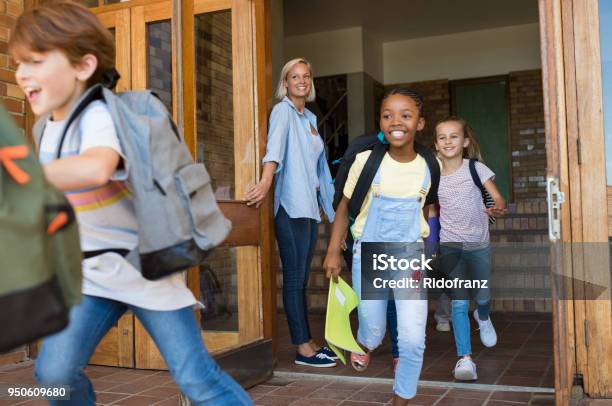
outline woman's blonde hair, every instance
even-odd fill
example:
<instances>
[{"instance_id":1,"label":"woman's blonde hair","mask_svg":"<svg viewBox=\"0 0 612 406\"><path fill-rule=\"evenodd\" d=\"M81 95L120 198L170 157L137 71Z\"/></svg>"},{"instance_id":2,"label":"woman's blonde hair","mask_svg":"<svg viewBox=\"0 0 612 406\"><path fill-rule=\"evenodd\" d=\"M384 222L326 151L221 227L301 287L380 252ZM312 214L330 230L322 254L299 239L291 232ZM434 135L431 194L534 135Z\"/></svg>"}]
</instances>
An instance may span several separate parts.
<instances>
[{"instance_id":1,"label":"woman's blonde hair","mask_svg":"<svg viewBox=\"0 0 612 406\"><path fill-rule=\"evenodd\" d=\"M310 91L306 98L306 102L311 102L315 100L316 96L315 88L314 83L313 72L311 64L304 58L296 58L289 61L283 66L278 83L276 93L276 97L280 100L284 98L287 94L287 88L285 84L286 80L288 74L294 66L300 63L305 64L308 68L310 72L311 76L311 86Z\"/></svg>"},{"instance_id":2,"label":"woman's blonde hair","mask_svg":"<svg viewBox=\"0 0 612 406\"><path fill-rule=\"evenodd\" d=\"M450 122L455 122L459 123L462 129L465 138L469 139L469 143L467 147L463 149L463 157L470 159L476 159L481 162L484 162L481 153L479 145L476 138L474 130L472 128L466 120L457 116L449 116L437 122L435 127L436 131L438 126L443 123Z\"/></svg>"}]
</instances>

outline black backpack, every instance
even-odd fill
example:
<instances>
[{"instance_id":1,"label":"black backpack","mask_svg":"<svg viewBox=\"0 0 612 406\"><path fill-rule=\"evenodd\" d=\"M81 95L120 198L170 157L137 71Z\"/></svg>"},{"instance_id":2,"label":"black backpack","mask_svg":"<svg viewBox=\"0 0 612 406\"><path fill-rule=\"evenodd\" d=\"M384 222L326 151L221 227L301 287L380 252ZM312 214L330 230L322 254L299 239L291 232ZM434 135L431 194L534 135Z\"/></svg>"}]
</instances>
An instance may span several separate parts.
<instances>
[{"instance_id":1,"label":"black backpack","mask_svg":"<svg viewBox=\"0 0 612 406\"><path fill-rule=\"evenodd\" d=\"M352 248L354 240L350 230L357 216L366 197L376 173L388 149L388 144L385 140L382 132L361 135L350 143L342 158L333 162L340 164L334 183L335 191L333 205L335 210L343 197L343 190L350 168L354 161L357 154L367 150L373 150L368 158L361 173L349 202L349 230L346 241L347 248L343 253L348 269L351 270L353 253ZM415 142L414 147L416 152L426 160L431 176L431 186L426 198L425 205L437 203L437 194L440 178L440 166L433 152L427 147Z\"/></svg>"},{"instance_id":2,"label":"black backpack","mask_svg":"<svg viewBox=\"0 0 612 406\"><path fill-rule=\"evenodd\" d=\"M470 159L469 164L469 168L472 179L476 186L480 189L485 207L488 208L495 206L495 201L483 185L476 170L475 163L479 160L475 159ZM494 216L489 216L489 224L495 223L496 219Z\"/></svg>"}]
</instances>

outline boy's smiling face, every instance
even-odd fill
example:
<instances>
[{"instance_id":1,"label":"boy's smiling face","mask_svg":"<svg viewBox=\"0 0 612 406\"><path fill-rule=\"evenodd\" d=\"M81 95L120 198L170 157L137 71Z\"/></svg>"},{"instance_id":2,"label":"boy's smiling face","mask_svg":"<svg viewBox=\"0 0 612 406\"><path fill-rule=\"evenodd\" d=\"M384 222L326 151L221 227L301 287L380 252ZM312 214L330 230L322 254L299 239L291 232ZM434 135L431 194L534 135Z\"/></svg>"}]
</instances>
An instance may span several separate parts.
<instances>
[{"instance_id":1,"label":"boy's smiling face","mask_svg":"<svg viewBox=\"0 0 612 406\"><path fill-rule=\"evenodd\" d=\"M35 115L41 115L51 112L55 121L66 119L73 105L85 90L87 81L95 71L97 64L96 56L88 55L84 56L82 64L74 67L63 52L58 49L46 52L25 52L21 58L15 58L17 63L16 79L17 83L24 93Z\"/></svg>"}]
</instances>

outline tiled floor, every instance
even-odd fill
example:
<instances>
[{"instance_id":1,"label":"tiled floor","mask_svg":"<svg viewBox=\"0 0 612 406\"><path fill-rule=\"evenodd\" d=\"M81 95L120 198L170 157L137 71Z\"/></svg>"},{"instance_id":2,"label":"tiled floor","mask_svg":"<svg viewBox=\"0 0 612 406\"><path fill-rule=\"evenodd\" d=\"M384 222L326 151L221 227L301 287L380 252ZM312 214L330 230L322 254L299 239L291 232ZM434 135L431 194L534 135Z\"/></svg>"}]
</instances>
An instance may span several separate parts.
<instances>
[{"instance_id":1,"label":"tiled floor","mask_svg":"<svg viewBox=\"0 0 612 406\"><path fill-rule=\"evenodd\" d=\"M282 405L303 406L307 405L326 406L336 405L351 406L372 406L389 404L392 397L392 385L387 383L371 383L338 381L331 379L290 379L276 377L264 383L247 390L256 405ZM167 372L133 370L117 368L90 366L86 371L93 383L99 405L128 406L175 406L179 404L178 391ZM540 395L529 393L425 387L419 387L417 396L411 401L410 405L461 406L514 406L527 405L530 399ZM33 384L32 372L33 368L31 362L16 367L0 369L0 383ZM26 400L16 401L0 400L0 406L17 405L40 406L48 404L40 400Z\"/></svg>"},{"instance_id":2,"label":"tiled floor","mask_svg":"<svg viewBox=\"0 0 612 406\"><path fill-rule=\"evenodd\" d=\"M364 377L392 378L390 347L387 339L382 347L374 353L370 366L364 373L358 374L349 367L341 365L334 368L318 369L293 365L294 348L290 344L285 319L279 316L279 363L276 371L288 373L250 389L249 392L256 405L314 405L318 406L339 405L387 405L392 396L392 386L388 383L356 382ZM478 367L479 378L476 384L487 384L536 387L553 387L551 322L549 317L506 313L492 316L499 336L498 345L492 349L485 349L479 343L477 333L473 338L474 354ZM128 406L148 405L165 406L179 405L179 391L166 371L151 371L91 366L85 370L93 383L99 405ZM533 397L546 396L529 392L510 392L488 387L483 390L474 390L469 388L432 387L424 381L411 405L459 405L511 406L526 405ZM437 332L432 323L427 330L427 346L421 380L426 381L452 381L450 372L456 360L452 334ZM10 367L0 368L0 383L34 384L32 363L24 363ZM324 318L320 316L311 316L311 326L314 336L322 339ZM0 406L17 405L47 405L41 400L26 400L16 401L0 400ZM291 377L291 373L311 373L309 379ZM316 378L321 374L333 375L337 377Z\"/></svg>"},{"instance_id":3,"label":"tiled floor","mask_svg":"<svg viewBox=\"0 0 612 406\"><path fill-rule=\"evenodd\" d=\"M280 378L274 378L264 384L251 388L249 392L256 405L280 405L303 406L309 405L324 406L340 405L345 406L373 406L390 404L393 395L391 384L371 383L363 383L323 380L291 380ZM419 387L417 392L417 396L411 400L410 405L461 406L515 406L528 405L530 400L537 398L547 401L538 404L550 404L550 397L526 392L485 391L477 390Z\"/></svg>"},{"instance_id":4,"label":"tiled floor","mask_svg":"<svg viewBox=\"0 0 612 406\"><path fill-rule=\"evenodd\" d=\"M103 405L148 406L152 405L161 406L176 406L179 402L179 392L168 372L162 371L152 371L94 366L86 368L86 373L92 381L96 394L98 404ZM33 369L32 363L29 362L6 368L0 369L0 383L10 383L28 385L35 385L32 375ZM0 406L17 405L37 406L47 405L47 402L39 400L19 401L0 400Z\"/></svg>"},{"instance_id":5,"label":"tiled floor","mask_svg":"<svg viewBox=\"0 0 612 406\"><path fill-rule=\"evenodd\" d=\"M493 313L492 319L498 334L498 344L492 348L486 348L481 345L475 324L472 319L473 332L472 337L473 357L477 366L479 379L474 383L537 387L554 387L552 327L550 315L543 314ZM420 379L427 381L454 381L451 372L457 360L452 332L439 332L435 330L435 323L430 315L426 335L426 347L423 367ZM323 373L332 375L392 378L390 341L386 337L383 345L374 352L368 369L362 373L358 373L349 366L339 365L333 368L326 368ZM287 326L284 316L279 316L278 324L279 334L279 363L276 370L292 372L322 373L322 369L294 365L295 347L291 345ZM311 332L318 342L323 343L324 316L310 316ZM354 319L351 324L356 328L357 324Z\"/></svg>"}]
</instances>

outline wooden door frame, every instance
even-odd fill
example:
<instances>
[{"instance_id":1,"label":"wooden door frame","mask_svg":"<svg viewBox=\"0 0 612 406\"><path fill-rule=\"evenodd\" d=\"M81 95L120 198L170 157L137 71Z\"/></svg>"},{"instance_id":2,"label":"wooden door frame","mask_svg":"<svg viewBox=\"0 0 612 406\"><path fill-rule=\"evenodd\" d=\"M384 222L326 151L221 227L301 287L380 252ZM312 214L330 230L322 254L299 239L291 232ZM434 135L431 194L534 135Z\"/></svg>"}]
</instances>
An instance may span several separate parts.
<instances>
[{"instance_id":1,"label":"wooden door frame","mask_svg":"<svg viewBox=\"0 0 612 406\"><path fill-rule=\"evenodd\" d=\"M177 75L173 75L173 85L176 90L173 97L174 115L183 131L186 143L193 149L196 143L195 134L196 113L194 103L183 102L195 96L195 66L192 58L181 58L177 55L188 55L194 50L194 22L184 16L216 11L231 8L237 3L245 0L207 0L205 7L197 0L172 0L172 11L170 15L160 9L167 0L132 0L125 3L119 3L91 9L104 14L108 24L121 23L129 28L127 35L131 35L134 16L128 16L127 22L123 12L141 6L148 6L140 11L147 14L154 13L153 20L171 18L173 37L173 68ZM254 95L252 133L257 135L257 140L253 145L256 167L252 174L253 181L260 170L260 157L264 155L267 135L267 117L272 108L271 79L272 64L270 39L271 35L271 23L270 0L247 0L250 4L249 14L241 17L249 20L248 29L242 29L240 35L250 36L251 49L245 49L249 54L254 67L252 72L253 82L247 91ZM249 292L261 296L260 326L256 326L260 340L270 344L276 333L276 273L278 268L273 256L274 240L272 209L272 199L266 199L254 217L249 218L247 222L238 222L235 227L243 229L248 233L246 240L225 242L229 246L242 245L249 241L260 243L259 251L256 255L260 263L257 291ZM143 78L129 66L121 66L124 75L118 85L118 90L124 90L131 87L133 81L142 86ZM118 335L138 329L139 325L134 325L134 318L130 315L130 320L126 320L117 331ZM190 270L187 283L191 288L197 283L196 270ZM34 121L34 114L27 110L25 120L30 129ZM39 5L39 0L26 0L26 9ZM117 49L118 54L125 54L129 57L132 51L127 47ZM219 204L231 212L235 202L226 202ZM30 346L30 354L37 355L37 343ZM253 340L235 347L253 346ZM119 366L134 367L134 362L130 361ZM256 231L251 228L253 218L258 226ZM130 345L133 351L135 346L132 339ZM124 355L118 354L119 358L124 359ZM118 35L126 35L123 31ZM251 320L251 324L259 321Z\"/></svg>"},{"instance_id":2,"label":"wooden door frame","mask_svg":"<svg viewBox=\"0 0 612 406\"><path fill-rule=\"evenodd\" d=\"M608 243L608 220L605 178L600 175L605 166L605 141L603 128L601 66L598 26L597 0L539 0L542 61L548 168L547 176L559 179L561 192L565 193L565 203L561 205L561 239L551 247L551 269L571 279L582 279L587 275L609 267L609 259L584 254L581 243ZM612 397L609 363L601 361L609 358L612 351L610 340L610 304L574 296L581 286L574 281L572 298L565 296L569 291L558 292L553 283L553 327L556 400L557 405L569 404L573 387L580 383L578 377L583 376L583 388L587 395L594 397ZM603 320L602 326L587 329L589 325L596 326L598 320ZM589 163L581 166L580 161Z\"/></svg>"},{"instance_id":3,"label":"wooden door frame","mask_svg":"<svg viewBox=\"0 0 612 406\"><path fill-rule=\"evenodd\" d=\"M235 332L207 332L203 334L209 351L216 355L228 353L265 339L264 312L263 276L268 270L270 251L260 238L268 232L259 225L270 216L264 211L265 207L256 212L239 201L249 185L255 182L259 171L259 149L255 137L259 128L259 90L256 83L257 67L257 34L255 13L259 10L254 0L172 0L171 20L173 27L173 54L174 114L192 152L197 151L196 91L195 34L193 16L223 10L231 10L232 22L232 61L234 81L233 111L234 115L234 133L243 136L234 138L235 170L238 175L235 187L236 199L231 201L218 201L220 208L233 224L233 231L223 245L237 248L236 259L240 271L237 276L238 294L238 317L239 329ZM164 368L164 363L159 352L150 339L141 339L148 336L140 324L136 320L136 366L140 368ZM167 18L168 9L156 2L153 9L149 11L150 17L157 20ZM188 284L194 292L199 292L199 271L195 268L188 271ZM139 77L138 73L133 69L133 81ZM253 297L257 299L257 307L252 306ZM143 86L145 81L135 81ZM132 17L132 26L137 22ZM137 57L134 65L139 65ZM141 60L145 54L141 51Z\"/></svg>"},{"instance_id":4,"label":"wooden door frame","mask_svg":"<svg viewBox=\"0 0 612 406\"><path fill-rule=\"evenodd\" d=\"M272 83L272 33L271 0L254 0L255 31L254 36L255 40L257 96L257 117L256 124L258 140L257 173L260 173L261 159L265 154L267 141L268 123L268 118L273 106ZM272 353L276 359L278 344L276 339L277 329L277 274L279 269L278 260L275 254L275 242L273 206L273 199L270 194L260 207L260 230L259 237L260 241L262 277L263 333L264 338L272 341Z\"/></svg>"}]
</instances>

